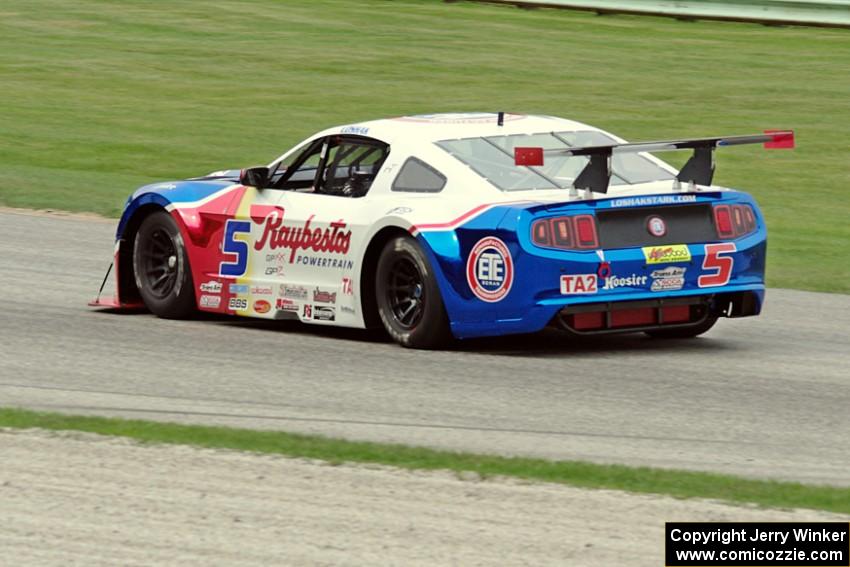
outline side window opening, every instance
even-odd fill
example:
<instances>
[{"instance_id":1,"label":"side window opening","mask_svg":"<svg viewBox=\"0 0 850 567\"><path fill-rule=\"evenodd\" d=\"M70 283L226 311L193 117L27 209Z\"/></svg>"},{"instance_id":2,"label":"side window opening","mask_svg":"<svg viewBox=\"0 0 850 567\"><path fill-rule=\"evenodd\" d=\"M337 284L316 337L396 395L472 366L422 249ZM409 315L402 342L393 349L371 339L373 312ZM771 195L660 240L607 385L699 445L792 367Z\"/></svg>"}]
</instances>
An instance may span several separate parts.
<instances>
[{"instance_id":1,"label":"side window opening","mask_svg":"<svg viewBox=\"0 0 850 567\"><path fill-rule=\"evenodd\" d=\"M279 164L276 173L281 172L273 187L286 190L297 190L319 194L353 197L362 197L367 193L389 152L389 145L374 139L356 136L329 136L315 141L289 163L289 158Z\"/></svg>"},{"instance_id":2,"label":"side window opening","mask_svg":"<svg viewBox=\"0 0 850 567\"><path fill-rule=\"evenodd\" d=\"M379 171L389 151L389 147L385 144L376 140L365 138L333 137L329 141L327 154L320 179L316 186L316 192L324 194L353 197L362 197L367 193Z\"/></svg>"},{"instance_id":3,"label":"side window opening","mask_svg":"<svg viewBox=\"0 0 850 567\"><path fill-rule=\"evenodd\" d=\"M272 186L275 188L288 190L311 189L313 185L320 160L323 140L319 139L308 144L302 151L294 153L279 163L272 175L274 182Z\"/></svg>"},{"instance_id":4,"label":"side window opening","mask_svg":"<svg viewBox=\"0 0 850 567\"><path fill-rule=\"evenodd\" d=\"M405 162L400 169L392 185L391 190L399 192L406 192L433 193L440 192L446 184L446 177L437 170L425 162L415 157L410 157Z\"/></svg>"}]
</instances>

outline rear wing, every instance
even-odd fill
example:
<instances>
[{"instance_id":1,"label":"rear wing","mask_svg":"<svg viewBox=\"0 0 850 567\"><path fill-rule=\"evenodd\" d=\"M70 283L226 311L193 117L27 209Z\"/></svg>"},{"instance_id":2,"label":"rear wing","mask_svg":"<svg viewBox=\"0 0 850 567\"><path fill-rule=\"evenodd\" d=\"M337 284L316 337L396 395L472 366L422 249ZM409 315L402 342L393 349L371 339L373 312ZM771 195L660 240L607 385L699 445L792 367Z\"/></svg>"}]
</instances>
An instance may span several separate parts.
<instances>
[{"instance_id":1,"label":"rear wing","mask_svg":"<svg viewBox=\"0 0 850 567\"><path fill-rule=\"evenodd\" d=\"M764 134L682 140L628 143L561 149L544 149L540 147L516 147L514 151L515 164L519 166L544 166L544 154L559 155L588 156L589 162L573 182L573 189L580 189L602 193L607 193L611 175L611 155L622 153L651 152L692 149L693 154L680 171L676 178L679 183L684 182L696 185L711 185L715 168L713 151L719 147L763 143L766 149L782 149L794 147L794 132L790 130L767 130Z\"/></svg>"}]
</instances>

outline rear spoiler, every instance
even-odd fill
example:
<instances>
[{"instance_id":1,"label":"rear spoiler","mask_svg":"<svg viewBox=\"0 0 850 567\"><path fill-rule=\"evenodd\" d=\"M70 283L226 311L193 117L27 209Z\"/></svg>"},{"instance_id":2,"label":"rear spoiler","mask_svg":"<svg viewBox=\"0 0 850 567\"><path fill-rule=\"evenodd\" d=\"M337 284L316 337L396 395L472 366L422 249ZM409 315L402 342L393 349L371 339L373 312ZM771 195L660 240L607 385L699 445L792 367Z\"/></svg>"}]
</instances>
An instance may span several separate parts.
<instances>
[{"instance_id":1,"label":"rear spoiler","mask_svg":"<svg viewBox=\"0 0 850 567\"><path fill-rule=\"evenodd\" d=\"M684 182L696 185L711 185L715 168L713 152L717 147L763 143L766 149L794 148L794 132L790 130L767 130L764 134L682 140L628 143L563 149L544 149L540 147L516 147L514 153L516 166L544 166L544 154L557 155L590 156L589 162L573 182L573 188L607 194L611 173L611 155L621 153L650 152L691 149L695 152L682 168L676 178L679 183Z\"/></svg>"}]
</instances>

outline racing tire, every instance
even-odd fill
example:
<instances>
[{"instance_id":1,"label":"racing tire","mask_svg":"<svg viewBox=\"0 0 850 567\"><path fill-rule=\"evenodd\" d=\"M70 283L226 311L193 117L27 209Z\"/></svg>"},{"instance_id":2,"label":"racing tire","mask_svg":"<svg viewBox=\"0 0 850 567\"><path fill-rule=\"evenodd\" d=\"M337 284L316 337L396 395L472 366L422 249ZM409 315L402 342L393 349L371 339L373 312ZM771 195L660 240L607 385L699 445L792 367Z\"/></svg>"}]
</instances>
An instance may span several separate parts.
<instances>
[{"instance_id":1,"label":"racing tire","mask_svg":"<svg viewBox=\"0 0 850 567\"><path fill-rule=\"evenodd\" d=\"M189 317L195 310L195 295L189 262L182 236L175 220L166 211L158 211L144 219L136 235L133 250L133 263L135 282L144 303L149 310L161 318L180 319Z\"/></svg>"},{"instance_id":2,"label":"racing tire","mask_svg":"<svg viewBox=\"0 0 850 567\"><path fill-rule=\"evenodd\" d=\"M682 339L693 338L706 332L712 328L718 320L718 316L714 315L709 315L704 321L692 326L646 331L646 334L653 338L666 339Z\"/></svg>"},{"instance_id":3,"label":"racing tire","mask_svg":"<svg viewBox=\"0 0 850 567\"><path fill-rule=\"evenodd\" d=\"M376 273L376 301L379 316L387 332L396 342L405 347L423 349L435 349L447 344L451 338L448 321L437 282L424 253L414 239L403 236L392 239L384 246L378 261Z\"/></svg>"}]
</instances>

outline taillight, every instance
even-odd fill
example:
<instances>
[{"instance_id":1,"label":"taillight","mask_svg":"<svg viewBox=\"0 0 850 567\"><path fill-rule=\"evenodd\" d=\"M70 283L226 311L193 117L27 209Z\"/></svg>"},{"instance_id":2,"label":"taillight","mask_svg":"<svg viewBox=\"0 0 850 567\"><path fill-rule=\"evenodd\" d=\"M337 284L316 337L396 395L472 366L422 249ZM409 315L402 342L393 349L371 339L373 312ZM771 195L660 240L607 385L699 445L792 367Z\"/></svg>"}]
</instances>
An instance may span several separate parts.
<instances>
[{"instance_id":1,"label":"taillight","mask_svg":"<svg viewBox=\"0 0 850 567\"><path fill-rule=\"evenodd\" d=\"M746 235L756 230L756 223L754 213L750 205L734 205L722 204L714 206L714 217L717 234L720 239L731 239Z\"/></svg>"},{"instance_id":2,"label":"taillight","mask_svg":"<svg viewBox=\"0 0 850 567\"><path fill-rule=\"evenodd\" d=\"M595 221L593 215L576 215L578 216L561 217L537 220L532 225L532 242L538 246L571 250L594 249L599 247Z\"/></svg>"}]
</instances>

